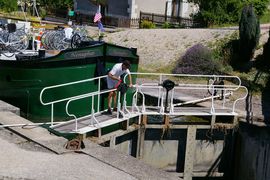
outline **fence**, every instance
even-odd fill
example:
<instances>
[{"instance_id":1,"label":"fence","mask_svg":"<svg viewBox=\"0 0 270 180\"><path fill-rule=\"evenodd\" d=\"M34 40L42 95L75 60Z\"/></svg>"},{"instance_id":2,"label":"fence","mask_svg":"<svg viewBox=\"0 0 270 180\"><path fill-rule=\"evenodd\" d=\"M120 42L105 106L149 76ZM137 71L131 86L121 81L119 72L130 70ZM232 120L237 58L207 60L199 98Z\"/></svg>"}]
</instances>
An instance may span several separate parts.
<instances>
[{"instance_id":1,"label":"fence","mask_svg":"<svg viewBox=\"0 0 270 180\"><path fill-rule=\"evenodd\" d=\"M102 20L103 25L110 27L114 27L135 28L139 28L142 22L142 21L146 20L151 22L155 24L155 25L159 27L166 23L169 23L170 27L179 28L198 28L203 27L202 23L195 21L194 20L190 18L186 18L170 16L159 14L140 12L140 18L132 18L124 17L104 16ZM93 21L94 17L94 14L74 14L76 15L70 19L74 21L78 24L83 24L94 25ZM66 22L68 19L67 14L63 12L62 11L61 16L57 16L57 14L55 14L55 16L60 17L62 17L62 23L66 18ZM49 14L52 16L53 14L54 13Z\"/></svg>"},{"instance_id":2,"label":"fence","mask_svg":"<svg viewBox=\"0 0 270 180\"><path fill-rule=\"evenodd\" d=\"M202 27L202 24L200 22L194 21L194 20L190 18L186 18L170 16L158 14L150 13L140 12L140 19L139 24L141 24L143 20L146 20L151 22L158 26L161 26L166 23L166 22L170 24L170 27L181 28L198 28ZM139 25L140 27L142 26L140 25Z\"/></svg>"}]
</instances>

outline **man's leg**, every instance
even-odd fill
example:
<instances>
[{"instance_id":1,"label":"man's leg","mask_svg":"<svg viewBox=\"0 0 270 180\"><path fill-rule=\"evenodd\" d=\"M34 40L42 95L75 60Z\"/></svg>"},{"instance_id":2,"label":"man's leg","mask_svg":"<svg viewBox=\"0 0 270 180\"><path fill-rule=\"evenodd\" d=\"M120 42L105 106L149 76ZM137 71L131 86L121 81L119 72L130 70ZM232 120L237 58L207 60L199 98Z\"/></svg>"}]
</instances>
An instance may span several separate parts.
<instances>
[{"instance_id":1,"label":"man's leg","mask_svg":"<svg viewBox=\"0 0 270 180\"><path fill-rule=\"evenodd\" d=\"M111 103L114 92L109 92L108 99L108 111L106 112L111 113Z\"/></svg>"},{"instance_id":2,"label":"man's leg","mask_svg":"<svg viewBox=\"0 0 270 180\"><path fill-rule=\"evenodd\" d=\"M115 111L117 108L117 92L115 90L113 93L113 98L114 102L113 104L114 106L113 105Z\"/></svg>"}]
</instances>

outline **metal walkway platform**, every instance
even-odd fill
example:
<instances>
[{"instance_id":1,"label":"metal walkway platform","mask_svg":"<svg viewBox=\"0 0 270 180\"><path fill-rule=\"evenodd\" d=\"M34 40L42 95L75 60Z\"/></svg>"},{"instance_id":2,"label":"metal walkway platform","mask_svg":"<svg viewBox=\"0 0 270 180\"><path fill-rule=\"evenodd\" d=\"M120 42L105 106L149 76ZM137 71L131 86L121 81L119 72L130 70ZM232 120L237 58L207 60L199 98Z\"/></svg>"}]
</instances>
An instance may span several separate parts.
<instances>
[{"instance_id":1,"label":"metal walkway platform","mask_svg":"<svg viewBox=\"0 0 270 180\"><path fill-rule=\"evenodd\" d=\"M124 129L127 129L129 125L129 120L133 118L137 118L137 124L140 125L141 123L141 115L152 116L160 115L167 116L233 116L231 117L237 116L237 113L232 113L230 109L215 109L215 113L211 113L211 109L204 107L181 107L175 108L174 113L160 113L158 108L154 107L146 107L145 112L129 113L125 117L121 118L117 118L117 112L113 112L113 115L108 115L104 112L95 114L95 118L99 123L94 122L91 116L78 119L77 122L77 131L76 128L76 124L75 120L68 121L57 125L51 126L52 129L61 133L70 133L85 134L93 131L100 130L105 127L108 127L112 125L120 123L124 123ZM100 136L99 131L98 134L97 136ZM130 109L132 108L127 108Z\"/></svg>"},{"instance_id":2,"label":"metal walkway platform","mask_svg":"<svg viewBox=\"0 0 270 180\"><path fill-rule=\"evenodd\" d=\"M105 127L119 123L128 121L131 118L137 117L140 115L138 114L130 114L132 115L128 118L117 118L117 113L115 112L111 115L106 115L105 113L101 113L95 114L95 118L97 119L99 123L93 123L92 125L92 121L91 117L85 117L77 120L77 132L75 129L75 120L68 121L54 126L51 126L52 129L61 133L70 133L85 134L96 130L101 129Z\"/></svg>"},{"instance_id":3,"label":"metal walkway platform","mask_svg":"<svg viewBox=\"0 0 270 180\"><path fill-rule=\"evenodd\" d=\"M108 127L119 124L126 130L131 125L130 120L135 118L135 124L140 125L142 116L151 116L160 115L165 117L180 116L194 116L199 117L206 116L210 117L209 125L214 125L215 118L223 116L234 117L238 115L235 110L237 102L246 98L247 94L247 88L241 85L241 80L235 76L209 75L164 74L146 73L131 73L138 77L141 76L144 78L150 76L151 82L138 81L133 87L133 93L129 93L122 95L119 91L117 106L118 111L113 113L112 115L108 115L100 110L100 100L101 96L117 89L101 90L101 81L108 76L99 77L47 87L42 90L40 94L40 100L43 105L50 105L52 114L51 119L51 124L50 128L61 133L67 133L86 134L95 131L98 137L102 134L102 129ZM81 83L90 83L94 81L98 82L96 90L90 93L44 102L43 94L48 94L50 91L67 86L77 85ZM92 112L87 116L81 117L69 112L70 109L69 104L74 101L80 100L85 98L92 99L89 103ZM54 104L66 102L66 114L72 118L72 120L54 125ZM151 106L146 104L146 96L149 92L156 95L155 102ZM185 92L192 94L193 90L197 94L204 94L196 99L189 99L185 96ZM204 107L198 107L195 103L208 101ZM131 104L127 105L127 99L133 100ZM201 83L204 78L207 83ZM204 96L206 91L209 96ZM123 81L126 82L126 76Z\"/></svg>"}]
</instances>

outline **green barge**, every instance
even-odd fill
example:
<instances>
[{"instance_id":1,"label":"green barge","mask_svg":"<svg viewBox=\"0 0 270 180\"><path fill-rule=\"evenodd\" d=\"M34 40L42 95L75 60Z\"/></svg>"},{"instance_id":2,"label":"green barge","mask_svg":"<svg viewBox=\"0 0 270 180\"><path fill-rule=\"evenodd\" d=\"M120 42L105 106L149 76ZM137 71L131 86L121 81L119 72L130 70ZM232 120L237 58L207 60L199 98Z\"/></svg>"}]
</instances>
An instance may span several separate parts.
<instances>
[{"instance_id":1,"label":"green barge","mask_svg":"<svg viewBox=\"0 0 270 180\"><path fill-rule=\"evenodd\" d=\"M34 122L46 122L50 120L51 112L51 107L42 105L40 101L40 92L44 87L88 79L106 74L108 70L116 63L121 62L123 59L131 61L131 67L130 71L136 72L138 69L139 58L137 54L136 49L123 47L102 42L97 44L87 46L74 49L70 49L64 50L55 55L46 56L47 55L16 54L16 60L4 59L0 59L0 99L21 109L21 116ZM49 101L78 95L88 93L92 91L97 90L98 86L96 82L87 82L79 85L69 86L46 94L45 101ZM88 114L92 111L89 107L89 100L87 98L76 102L71 106L72 110L81 116ZM56 104L54 114L55 120L69 120L65 110L66 102ZM102 96L99 110L106 109L107 100L106 96ZM106 89L106 82L103 82L102 88ZM137 80L133 77L133 83Z\"/></svg>"}]
</instances>

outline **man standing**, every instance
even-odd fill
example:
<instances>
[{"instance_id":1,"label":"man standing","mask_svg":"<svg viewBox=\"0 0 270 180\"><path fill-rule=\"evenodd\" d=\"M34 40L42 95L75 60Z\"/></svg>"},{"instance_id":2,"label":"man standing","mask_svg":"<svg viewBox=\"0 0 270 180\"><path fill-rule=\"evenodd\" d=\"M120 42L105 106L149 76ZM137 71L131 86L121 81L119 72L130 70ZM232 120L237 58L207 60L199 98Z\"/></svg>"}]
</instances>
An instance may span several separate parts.
<instances>
[{"instance_id":1,"label":"man standing","mask_svg":"<svg viewBox=\"0 0 270 180\"><path fill-rule=\"evenodd\" d=\"M113 66L112 70L108 73L107 82L108 89L112 89L116 88L116 85L122 81L121 79L121 75L126 74L124 73L128 74L129 78L129 83L130 83L129 87L132 87L132 80L129 69L130 69L130 62L127 60L126 60L121 63L118 63ZM108 109L107 113L110 114L112 114L111 107L111 102L113 98L113 111L117 111L117 108L116 91L111 91L113 92L109 92L108 99Z\"/></svg>"}]
</instances>

